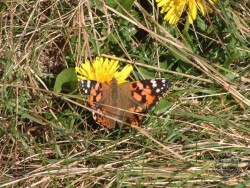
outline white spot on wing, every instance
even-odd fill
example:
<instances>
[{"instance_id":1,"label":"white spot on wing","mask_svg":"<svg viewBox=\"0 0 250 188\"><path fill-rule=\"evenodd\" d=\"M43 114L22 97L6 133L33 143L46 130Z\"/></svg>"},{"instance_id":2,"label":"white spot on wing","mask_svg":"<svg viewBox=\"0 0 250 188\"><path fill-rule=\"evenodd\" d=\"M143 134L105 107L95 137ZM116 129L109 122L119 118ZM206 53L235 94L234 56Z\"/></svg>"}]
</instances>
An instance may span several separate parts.
<instances>
[{"instance_id":1,"label":"white spot on wing","mask_svg":"<svg viewBox=\"0 0 250 188\"><path fill-rule=\"evenodd\" d=\"M159 93L161 91L158 87L158 89L156 89L156 93Z\"/></svg>"},{"instance_id":2,"label":"white spot on wing","mask_svg":"<svg viewBox=\"0 0 250 188\"><path fill-rule=\"evenodd\" d=\"M90 85L91 81L87 80L87 88L90 88Z\"/></svg>"},{"instance_id":3,"label":"white spot on wing","mask_svg":"<svg viewBox=\"0 0 250 188\"><path fill-rule=\"evenodd\" d=\"M152 86L153 88L157 87L157 85L156 80L150 80L151 84L152 82Z\"/></svg>"}]
</instances>

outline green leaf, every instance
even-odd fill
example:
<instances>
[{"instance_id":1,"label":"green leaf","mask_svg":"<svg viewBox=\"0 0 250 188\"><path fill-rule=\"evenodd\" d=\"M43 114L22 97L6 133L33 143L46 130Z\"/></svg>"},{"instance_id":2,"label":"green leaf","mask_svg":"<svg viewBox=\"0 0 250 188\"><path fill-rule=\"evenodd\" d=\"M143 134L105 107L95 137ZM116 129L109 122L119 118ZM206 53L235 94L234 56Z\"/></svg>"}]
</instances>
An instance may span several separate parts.
<instances>
[{"instance_id":1,"label":"green leaf","mask_svg":"<svg viewBox=\"0 0 250 188\"><path fill-rule=\"evenodd\" d=\"M111 7L122 13L124 13L124 12L122 8L122 7L129 12L130 12L130 11L135 0L125 0L127 1L121 0L116 0L118 1L110 0L106 0L106 3Z\"/></svg>"},{"instance_id":2,"label":"green leaf","mask_svg":"<svg viewBox=\"0 0 250 188\"><path fill-rule=\"evenodd\" d=\"M225 121L221 118L221 119L207 115L201 115L190 112L178 112L179 115L184 116L191 117L201 120L209 122L212 122L219 125L225 126L229 126L230 124Z\"/></svg>"},{"instance_id":3,"label":"green leaf","mask_svg":"<svg viewBox=\"0 0 250 188\"><path fill-rule=\"evenodd\" d=\"M160 100L158 104L157 104L153 110L153 112L158 113L160 114L165 112L173 106L173 103L170 102L165 100Z\"/></svg>"},{"instance_id":4,"label":"green leaf","mask_svg":"<svg viewBox=\"0 0 250 188\"><path fill-rule=\"evenodd\" d=\"M78 81L77 80L77 76L74 68L68 68L66 69L65 69L57 76L56 81L54 87L54 91L58 93L62 91L62 90L66 90L70 92L74 91L76 89Z\"/></svg>"},{"instance_id":5,"label":"green leaf","mask_svg":"<svg viewBox=\"0 0 250 188\"><path fill-rule=\"evenodd\" d=\"M17 114L20 114L23 119L27 118L28 119L32 121L38 123L36 124L44 125L47 123L43 122L37 118L32 115L29 114L22 111L21 111Z\"/></svg>"},{"instance_id":6,"label":"green leaf","mask_svg":"<svg viewBox=\"0 0 250 188\"><path fill-rule=\"evenodd\" d=\"M140 67L139 69L140 71L143 75L144 76L147 78L155 78L155 71L148 69L149 68Z\"/></svg>"}]
</instances>

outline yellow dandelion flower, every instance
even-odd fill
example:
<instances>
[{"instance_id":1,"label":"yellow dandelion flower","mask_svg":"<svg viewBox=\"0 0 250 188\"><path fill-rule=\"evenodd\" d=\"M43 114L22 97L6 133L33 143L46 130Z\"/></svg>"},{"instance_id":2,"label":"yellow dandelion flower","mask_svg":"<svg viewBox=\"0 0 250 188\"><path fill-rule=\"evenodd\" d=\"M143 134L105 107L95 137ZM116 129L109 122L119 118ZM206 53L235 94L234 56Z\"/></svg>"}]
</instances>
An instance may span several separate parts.
<instances>
[{"instance_id":1,"label":"yellow dandelion flower","mask_svg":"<svg viewBox=\"0 0 250 188\"><path fill-rule=\"evenodd\" d=\"M212 11L207 4L207 2L203 0L156 0L158 8L159 7L161 7L161 14L166 13L165 17L164 15L164 20L168 21L171 24L177 24L177 23L180 19L181 16L183 12L186 8L187 6L187 11L188 19L191 24L193 24L193 21L196 19L197 15L197 9L199 9L202 14L203 15L204 15L208 12L210 12ZM209 0L209 2L213 4L218 2L218 0Z\"/></svg>"},{"instance_id":2,"label":"yellow dandelion flower","mask_svg":"<svg viewBox=\"0 0 250 188\"><path fill-rule=\"evenodd\" d=\"M118 85L121 85L127 82L127 78L130 74L133 69L134 68L130 65L126 65L121 71L117 71L120 69L119 62L118 60L111 59L99 57L96 57L96 58L91 65L90 60L87 60L78 67L74 67L77 73L78 81L85 80L94 80L105 83L109 85L112 79L112 78L116 78Z\"/></svg>"}]
</instances>

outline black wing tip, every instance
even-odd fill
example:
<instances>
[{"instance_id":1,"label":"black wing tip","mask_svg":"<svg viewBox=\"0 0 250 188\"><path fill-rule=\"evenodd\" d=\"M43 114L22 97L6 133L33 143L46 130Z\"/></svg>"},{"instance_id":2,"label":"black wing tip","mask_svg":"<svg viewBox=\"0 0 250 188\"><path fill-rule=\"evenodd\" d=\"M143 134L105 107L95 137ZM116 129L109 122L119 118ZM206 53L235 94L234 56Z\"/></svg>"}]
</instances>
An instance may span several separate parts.
<instances>
[{"instance_id":1,"label":"black wing tip","mask_svg":"<svg viewBox=\"0 0 250 188\"><path fill-rule=\"evenodd\" d=\"M156 78L155 80L161 81L165 80L166 82L165 83L167 88L171 87L172 83L173 82L169 79L163 78Z\"/></svg>"}]
</instances>

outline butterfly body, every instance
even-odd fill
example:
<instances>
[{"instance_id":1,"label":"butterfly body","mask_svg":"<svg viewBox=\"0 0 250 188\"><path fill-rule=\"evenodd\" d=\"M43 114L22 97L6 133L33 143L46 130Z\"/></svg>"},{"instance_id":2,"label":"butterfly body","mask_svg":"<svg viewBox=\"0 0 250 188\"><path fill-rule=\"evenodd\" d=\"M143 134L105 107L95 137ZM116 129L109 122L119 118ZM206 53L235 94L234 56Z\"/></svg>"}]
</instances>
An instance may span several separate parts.
<instances>
[{"instance_id":1,"label":"butterfly body","mask_svg":"<svg viewBox=\"0 0 250 188\"><path fill-rule=\"evenodd\" d=\"M166 79L160 79L144 80L126 83L120 86L115 78L113 78L110 83L110 85L103 83L91 80L84 80L79 83L79 89L82 94L89 95L88 102L90 106L94 111L93 116L96 122L107 128L112 129L116 127L118 122L124 122L124 124L136 125L137 126L141 124L144 118L143 114L147 113L159 100L167 91L170 85L170 81Z\"/></svg>"}]
</instances>

